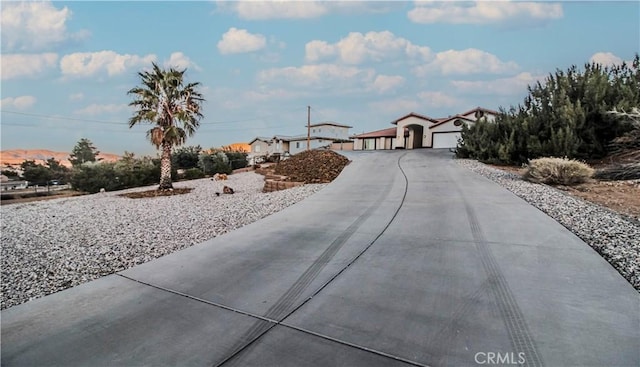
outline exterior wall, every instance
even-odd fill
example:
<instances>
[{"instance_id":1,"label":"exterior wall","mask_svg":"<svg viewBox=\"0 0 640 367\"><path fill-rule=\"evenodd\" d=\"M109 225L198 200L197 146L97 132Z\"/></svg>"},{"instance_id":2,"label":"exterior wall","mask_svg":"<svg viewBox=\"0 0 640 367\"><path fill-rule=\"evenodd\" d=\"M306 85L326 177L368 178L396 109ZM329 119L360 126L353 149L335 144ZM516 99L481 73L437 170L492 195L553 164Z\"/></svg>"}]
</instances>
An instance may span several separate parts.
<instances>
[{"instance_id":1,"label":"exterior wall","mask_svg":"<svg viewBox=\"0 0 640 367\"><path fill-rule=\"evenodd\" d=\"M410 125L419 125L423 127L422 147L430 146L431 142L431 139L428 127L434 124L429 121L412 116L409 117L397 122L396 136L395 141L394 147L401 147L406 148L405 143L406 139L404 137L404 128ZM408 142L413 142L413 129L410 129L410 136Z\"/></svg>"},{"instance_id":2,"label":"exterior wall","mask_svg":"<svg viewBox=\"0 0 640 367\"><path fill-rule=\"evenodd\" d=\"M349 151L354 150L354 142L352 141L348 142L336 142L332 143L331 149L334 150L345 150Z\"/></svg>"},{"instance_id":3,"label":"exterior wall","mask_svg":"<svg viewBox=\"0 0 640 367\"><path fill-rule=\"evenodd\" d=\"M311 128L311 135L313 135L325 137L335 139L345 140L349 140L349 128L330 125L319 125Z\"/></svg>"},{"instance_id":4,"label":"exterior wall","mask_svg":"<svg viewBox=\"0 0 640 367\"><path fill-rule=\"evenodd\" d=\"M484 116L482 117L486 118L489 121L494 121L496 116L490 113L484 112ZM477 120L477 118L475 116L475 111L464 115L460 115L472 120Z\"/></svg>"},{"instance_id":5,"label":"exterior wall","mask_svg":"<svg viewBox=\"0 0 640 367\"><path fill-rule=\"evenodd\" d=\"M459 132L462 130L462 126L455 126L454 123L456 119L452 120L448 122L430 129L427 135L429 140L428 147L433 147L433 133ZM464 120L463 119L463 123L471 124L471 122Z\"/></svg>"},{"instance_id":6,"label":"exterior wall","mask_svg":"<svg viewBox=\"0 0 640 367\"><path fill-rule=\"evenodd\" d=\"M289 151L291 155L299 153L307 149L307 139L302 139L300 140L293 140L289 142ZM334 143L330 140L326 139L310 139L310 149L316 149L322 147L330 146Z\"/></svg>"},{"instance_id":7,"label":"exterior wall","mask_svg":"<svg viewBox=\"0 0 640 367\"><path fill-rule=\"evenodd\" d=\"M269 150L269 146L270 145L265 142L260 140L257 140L250 144L251 148L251 151L252 155L263 155L269 153L268 148Z\"/></svg>"},{"instance_id":8,"label":"exterior wall","mask_svg":"<svg viewBox=\"0 0 640 367\"><path fill-rule=\"evenodd\" d=\"M353 150L373 150L375 145L375 150L386 150L395 149L395 138L391 137L379 137L377 138L355 138L353 146ZM364 143L366 139L369 143ZM374 143L370 141L376 141Z\"/></svg>"}]
</instances>

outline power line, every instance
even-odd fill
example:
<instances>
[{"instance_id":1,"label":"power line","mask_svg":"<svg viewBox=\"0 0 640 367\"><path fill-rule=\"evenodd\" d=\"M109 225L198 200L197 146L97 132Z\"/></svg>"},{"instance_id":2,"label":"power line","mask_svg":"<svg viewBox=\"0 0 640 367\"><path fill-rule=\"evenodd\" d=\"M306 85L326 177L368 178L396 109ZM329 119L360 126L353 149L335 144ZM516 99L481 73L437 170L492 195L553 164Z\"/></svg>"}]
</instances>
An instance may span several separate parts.
<instances>
[{"instance_id":1,"label":"power line","mask_svg":"<svg viewBox=\"0 0 640 367\"><path fill-rule=\"evenodd\" d=\"M239 131L246 130L249 128L234 128L212 129L199 129L195 132L212 132L235 131ZM41 129L44 127L30 124L6 123L2 122L2 126L9 126L29 128L37 128ZM99 130L94 130L97 132L104 132L127 133L140 133L141 131L132 130L128 129L119 130L107 129L101 129ZM279 128L287 127L290 125L279 125L277 126L253 127L252 126L251 130L263 130ZM50 126L45 128L48 129L71 130L77 130L77 127L61 126Z\"/></svg>"},{"instance_id":2,"label":"power line","mask_svg":"<svg viewBox=\"0 0 640 367\"><path fill-rule=\"evenodd\" d=\"M14 111L0 110L1 113L5 113L50 119L67 120L74 121L87 122L116 125L128 125L128 123L90 119L55 115L45 114L38 114ZM287 110L276 114L266 115L251 118L243 119L220 121L209 121L201 122L201 125L232 124L231 123L247 122L260 120L264 120L265 118L279 116L284 113L288 113L300 110L302 110L302 107L296 107L295 109ZM304 108L306 111L306 106Z\"/></svg>"}]
</instances>

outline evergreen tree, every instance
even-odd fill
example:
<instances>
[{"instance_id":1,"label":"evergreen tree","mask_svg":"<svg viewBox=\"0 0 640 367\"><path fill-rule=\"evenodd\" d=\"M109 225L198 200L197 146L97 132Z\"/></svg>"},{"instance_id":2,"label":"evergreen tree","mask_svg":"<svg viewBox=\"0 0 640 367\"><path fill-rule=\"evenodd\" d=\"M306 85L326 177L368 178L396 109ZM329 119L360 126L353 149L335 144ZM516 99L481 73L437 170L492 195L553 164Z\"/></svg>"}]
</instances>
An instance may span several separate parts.
<instances>
[{"instance_id":1,"label":"evergreen tree","mask_svg":"<svg viewBox=\"0 0 640 367\"><path fill-rule=\"evenodd\" d=\"M99 153L96 148L90 140L83 137L74 147L70 155L69 160L74 167L82 164L86 162L95 162Z\"/></svg>"}]
</instances>

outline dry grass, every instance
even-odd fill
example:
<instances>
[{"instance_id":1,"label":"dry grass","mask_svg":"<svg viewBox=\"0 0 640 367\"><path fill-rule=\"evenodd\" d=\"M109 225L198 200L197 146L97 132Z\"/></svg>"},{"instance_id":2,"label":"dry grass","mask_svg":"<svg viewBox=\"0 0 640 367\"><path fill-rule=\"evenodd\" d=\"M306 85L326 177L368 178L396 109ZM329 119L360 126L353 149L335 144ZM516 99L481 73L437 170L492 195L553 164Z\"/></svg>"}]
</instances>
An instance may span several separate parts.
<instances>
[{"instance_id":1,"label":"dry grass","mask_svg":"<svg viewBox=\"0 0 640 367\"><path fill-rule=\"evenodd\" d=\"M547 158L541 158L532 160L527 166L522 177L526 180L537 183L542 183L552 185L574 185L586 182L593 176L594 170L587 164L579 161L562 158Z\"/></svg>"}]
</instances>

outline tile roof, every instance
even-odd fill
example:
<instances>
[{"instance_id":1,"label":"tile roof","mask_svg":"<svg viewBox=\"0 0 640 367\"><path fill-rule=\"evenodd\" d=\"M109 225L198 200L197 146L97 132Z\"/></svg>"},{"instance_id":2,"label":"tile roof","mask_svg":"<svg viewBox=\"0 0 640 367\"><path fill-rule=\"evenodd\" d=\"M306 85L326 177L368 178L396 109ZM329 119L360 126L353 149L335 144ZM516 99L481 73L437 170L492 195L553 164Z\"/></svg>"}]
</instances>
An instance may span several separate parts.
<instances>
[{"instance_id":1,"label":"tile roof","mask_svg":"<svg viewBox=\"0 0 640 367\"><path fill-rule=\"evenodd\" d=\"M412 112L395 120L390 123L392 124L396 124L400 121L409 117L414 117L429 121L434 123L439 121L439 120L428 116L419 114Z\"/></svg>"},{"instance_id":2,"label":"tile roof","mask_svg":"<svg viewBox=\"0 0 640 367\"><path fill-rule=\"evenodd\" d=\"M475 120L470 119L461 115L462 114L456 114L458 115L451 116L447 118L442 119L438 122L428 127L431 129L446 123L452 120L459 119L465 120L471 122L475 122Z\"/></svg>"},{"instance_id":3,"label":"tile roof","mask_svg":"<svg viewBox=\"0 0 640 367\"><path fill-rule=\"evenodd\" d=\"M396 137L396 134L397 128L387 128L389 129L384 129L365 133L352 136L355 138L367 138L388 137ZM408 129L405 129L405 136L409 136L409 132Z\"/></svg>"},{"instance_id":4,"label":"tile roof","mask_svg":"<svg viewBox=\"0 0 640 367\"><path fill-rule=\"evenodd\" d=\"M334 122L328 121L326 122L322 122L311 124L310 127L314 127L323 126L327 125L332 126L347 128L352 128L352 126L341 124Z\"/></svg>"}]
</instances>

